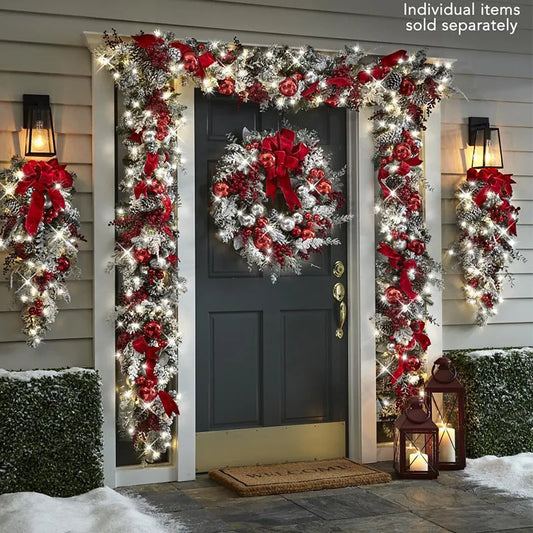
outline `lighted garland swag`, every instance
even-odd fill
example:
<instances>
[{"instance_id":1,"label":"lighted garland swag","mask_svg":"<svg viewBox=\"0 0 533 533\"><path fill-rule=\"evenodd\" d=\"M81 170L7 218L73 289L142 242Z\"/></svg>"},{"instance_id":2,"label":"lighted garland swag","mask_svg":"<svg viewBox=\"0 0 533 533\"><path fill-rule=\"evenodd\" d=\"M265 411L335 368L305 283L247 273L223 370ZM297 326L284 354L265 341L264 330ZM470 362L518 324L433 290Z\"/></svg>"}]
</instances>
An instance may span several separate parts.
<instances>
[{"instance_id":1,"label":"lighted garland swag","mask_svg":"<svg viewBox=\"0 0 533 533\"><path fill-rule=\"evenodd\" d=\"M435 103L450 92L451 71L448 64L428 63L423 51L409 56L403 49L382 58L368 56L355 45L332 55L318 53L310 47L292 49L286 46L247 48L238 43L177 41L170 32L134 35L131 41L105 35L105 45L97 52L100 63L108 68L123 93L125 109L121 122L128 156L121 188L129 194L129 203L117 212L114 262L121 274L120 298L117 308L117 356L127 382L121 391L121 410L124 423L144 461L153 461L171 445L171 423L177 411L175 391L164 392L176 371L179 334L175 311L184 283L179 276L175 244L177 240L177 171L180 164L179 130L184 122L179 94L172 89L175 78L192 83L207 94L235 95L240 101L257 103L262 110L273 107L279 110L309 110L323 104L354 109L369 105L375 107L372 133L376 148L373 155L382 194L375 208L380 214L380 259L377 266L377 309L375 321L378 350L378 396L382 406L381 415L393 414L399 406L423 384L421 365L429 340L424 331L424 323L432 320L426 309L431 285L436 285L439 265L429 257L426 249L429 237L421 212L420 189L423 183L420 133L427 115Z\"/></svg>"}]
</instances>

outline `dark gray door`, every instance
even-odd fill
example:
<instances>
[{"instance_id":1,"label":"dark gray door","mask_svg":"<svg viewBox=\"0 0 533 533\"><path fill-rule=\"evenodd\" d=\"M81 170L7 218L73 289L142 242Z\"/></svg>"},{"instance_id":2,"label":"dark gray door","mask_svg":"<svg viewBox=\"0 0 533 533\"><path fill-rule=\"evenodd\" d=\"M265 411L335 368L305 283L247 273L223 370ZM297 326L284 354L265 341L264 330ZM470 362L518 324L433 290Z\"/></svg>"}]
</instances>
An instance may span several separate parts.
<instances>
[{"instance_id":1,"label":"dark gray door","mask_svg":"<svg viewBox=\"0 0 533 533\"><path fill-rule=\"evenodd\" d=\"M196 158L196 243L197 405L197 432L347 420L347 335L340 341L335 336L340 305L332 297L334 282L341 281L346 285L346 274L339 280L332 275L333 264L339 259L346 265L346 226L336 230L343 243L321 254L312 254L312 262L319 268L308 266L302 276L284 276L273 286L268 275L250 271L232 247L219 241L208 212L209 186L218 158L223 154L229 132L241 137L244 126L251 130L276 129L281 128L281 118L274 110L262 113L252 104L239 104L234 99L219 97L206 98L197 91L195 98ZM318 130L322 144L332 155L333 168L340 168L346 164L346 111L324 107L313 111L286 116L292 126Z\"/></svg>"}]
</instances>

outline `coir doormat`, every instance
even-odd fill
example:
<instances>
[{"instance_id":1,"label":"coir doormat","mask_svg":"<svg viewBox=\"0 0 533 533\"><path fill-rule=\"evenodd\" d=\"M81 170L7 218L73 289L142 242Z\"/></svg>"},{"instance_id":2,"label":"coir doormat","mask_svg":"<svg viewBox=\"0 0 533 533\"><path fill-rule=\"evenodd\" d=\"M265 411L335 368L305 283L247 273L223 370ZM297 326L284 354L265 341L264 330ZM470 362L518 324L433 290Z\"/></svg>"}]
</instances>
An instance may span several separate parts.
<instances>
[{"instance_id":1,"label":"coir doormat","mask_svg":"<svg viewBox=\"0 0 533 533\"><path fill-rule=\"evenodd\" d=\"M339 459L255 466L231 467L210 471L208 476L238 493L241 496L254 496L306 491L389 482L392 477L388 474L360 464L345 458Z\"/></svg>"}]
</instances>

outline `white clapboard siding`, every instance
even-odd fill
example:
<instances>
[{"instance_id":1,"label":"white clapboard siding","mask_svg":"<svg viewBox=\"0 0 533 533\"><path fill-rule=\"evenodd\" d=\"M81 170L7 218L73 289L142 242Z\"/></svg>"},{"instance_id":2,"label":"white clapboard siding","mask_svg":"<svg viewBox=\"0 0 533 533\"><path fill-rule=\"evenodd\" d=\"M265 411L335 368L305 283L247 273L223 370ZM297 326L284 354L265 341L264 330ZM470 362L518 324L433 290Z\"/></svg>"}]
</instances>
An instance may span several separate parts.
<instances>
[{"instance_id":1,"label":"white clapboard siding","mask_svg":"<svg viewBox=\"0 0 533 533\"><path fill-rule=\"evenodd\" d=\"M533 274L515 274L512 282L506 279L504 281L504 292L505 298L517 299L522 298L533 298ZM463 283L463 277L459 274L454 274L448 273L446 277L446 284L443 293L443 300L460 300L464 299L462 287Z\"/></svg>"},{"instance_id":2,"label":"white clapboard siding","mask_svg":"<svg viewBox=\"0 0 533 533\"><path fill-rule=\"evenodd\" d=\"M84 294L94 277L106 276L103 264L93 273L92 256L92 221L99 208L92 205L92 173L91 66L83 32L100 32L114 28L124 35L157 28L173 31L180 38L191 36L203 40L215 39L231 41L236 34L244 44L286 43L293 46L310 44L319 49L337 50L347 43L358 43L370 53L385 54L400 48L412 50L424 47L431 57L455 58L456 84L470 100L457 96L442 103L443 247L453 240L455 233L453 197L454 189L468 168L471 152L466 146L467 116L489 116L492 124L501 128L506 171L514 173L516 181L514 199L522 207L517 245L531 261L511 267L517 274L517 285L507 293L512 302L527 301L533 268L533 227L531 223L533 135L533 112L531 44L532 2L520 1L519 31L513 36L497 33L474 33L455 38L441 33L417 33L404 31L403 2L387 0L372 3L349 0L182 0L155 0L150 4L128 0L81 2L66 0L18 0L0 8L0 167L8 166L10 157L21 147L22 93L50 94L58 137L58 158L77 174L75 204L80 208L82 229L90 241L80 247L81 281L75 283L76 303L61 313L62 318L54 327L55 340L48 341L36 352L27 348L22 339L10 340L18 326L10 313L0 312L0 366L18 365L24 368L92 364L92 330L82 326L90 309L74 308L75 305L91 305L92 293ZM530 323L511 323L490 325L482 330L466 323L444 326L444 348L520 345L533 342ZM447 283L444 298L452 305L461 305L458 274L452 272L444 278ZM494 0L492 4L515 5L509 1ZM515 308L511 305L506 313L513 314ZM32 356L39 353L38 364Z\"/></svg>"},{"instance_id":3,"label":"white clapboard siding","mask_svg":"<svg viewBox=\"0 0 533 533\"><path fill-rule=\"evenodd\" d=\"M521 298L519 299L505 299L503 303L499 304L497 308L498 314L490 318L492 323L502 324L505 323L529 323L533 322L533 298ZM452 325L475 324L475 307L467 303L463 300L443 300L443 322L447 325Z\"/></svg>"},{"instance_id":4,"label":"white clapboard siding","mask_svg":"<svg viewBox=\"0 0 533 533\"><path fill-rule=\"evenodd\" d=\"M446 350L469 349L487 347L516 347L529 346L533 345L533 329L530 323L493 324L491 320L487 325L483 327L472 325L455 325L451 326L447 325L443 327L443 342Z\"/></svg>"},{"instance_id":5,"label":"white clapboard siding","mask_svg":"<svg viewBox=\"0 0 533 533\"><path fill-rule=\"evenodd\" d=\"M52 104L52 110L55 132L59 134L92 134L92 128L91 109L90 105L83 106L79 105L75 106L71 105ZM23 118L22 95L20 103L10 102L0 102L0 131L8 131L10 132L22 130Z\"/></svg>"},{"instance_id":6,"label":"white clapboard siding","mask_svg":"<svg viewBox=\"0 0 533 533\"><path fill-rule=\"evenodd\" d=\"M81 309L83 310L63 309L57 316L56 321L50 331L46 336L47 339L62 339L91 338L93 329L92 316L92 310ZM18 311L2 312L2 340L5 342L24 341L25 337L21 331L20 315ZM0 345L1 350L2 344Z\"/></svg>"},{"instance_id":7,"label":"white clapboard siding","mask_svg":"<svg viewBox=\"0 0 533 533\"><path fill-rule=\"evenodd\" d=\"M69 280L67 283L71 299L71 303L69 304L60 299L58 301L58 307L61 309L79 309L92 310L92 281L87 281ZM2 281L0 284L0 313L7 311L19 311L21 307L14 296L15 291L10 290L8 283Z\"/></svg>"},{"instance_id":8,"label":"white clapboard siding","mask_svg":"<svg viewBox=\"0 0 533 533\"><path fill-rule=\"evenodd\" d=\"M66 366L79 367L93 367L93 341L89 334L88 338L66 339L56 339L52 340L47 337L35 350L22 341L3 342L0 346L0 368L17 369L25 370L39 368L61 368ZM59 324L55 324L56 330Z\"/></svg>"}]
</instances>

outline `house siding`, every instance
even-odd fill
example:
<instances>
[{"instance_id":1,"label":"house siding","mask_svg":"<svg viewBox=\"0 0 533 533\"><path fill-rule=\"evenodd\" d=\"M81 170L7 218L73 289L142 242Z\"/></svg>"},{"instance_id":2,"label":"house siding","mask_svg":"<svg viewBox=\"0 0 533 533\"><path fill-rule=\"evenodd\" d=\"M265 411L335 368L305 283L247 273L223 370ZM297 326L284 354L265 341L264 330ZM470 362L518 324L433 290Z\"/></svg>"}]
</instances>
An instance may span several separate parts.
<instances>
[{"instance_id":1,"label":"house siding","mask_svg":"<svg viewBox=\"0 0 533 533\"><path fill-rule=\"evenodd\" d=\"M483 329L473 326L473 313L462 300L459 275L446 260L445 289L443 295L444 349L533 344L533 168L532 7L528 2L519 4L522 10L516 34L511 37L500 34L468 34L455 39L443 34L411 33L404 31L403 2L388 0L371 3L348 0L232 0L198 0L194 1L156 0L150 4L120 0L114 2L54 0L44 3L34 0L0 1L0 165L7 166L13 153L21 153L22 93L50 93L57 135L58 159L78 175L74 200L81 212L82 230L88 240L82 245L80 255L81 279L70 282L72 304L64 305L52 330L37 351L26 346L20 330L19 312L12 304L6 281L0 281L0 368L45 368L72 365L93 366L93 284L95 280L93 270L92 222L99 209L92 202L91 60L82 32L98 32L115 27L120 34L131 34L143 29L148 32L157 27L174 31L178 37L193 36L201 40L213 39L230 40L236 35L246 44L267 44L278 42L294 45L310 44L320 49L339 49L346 43L357 42L370 53L386 53L402 47L413 49L426 47L430 56L456 59L456 85L469 97L468 102L459 95L442 103L442 243L446 249L455 236L454 189L467 170L466 122L467 116L489 116L492 124L501 128L506 171L516 174L515 200L522 209L518 231L518 247L528 259L529 263L515 263L511 269L516 279L514 287L507 287L499 314Z\"/></svg>"}]
</instances>

